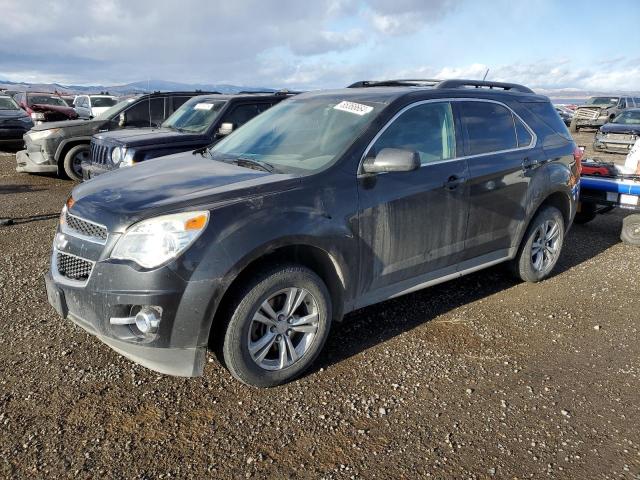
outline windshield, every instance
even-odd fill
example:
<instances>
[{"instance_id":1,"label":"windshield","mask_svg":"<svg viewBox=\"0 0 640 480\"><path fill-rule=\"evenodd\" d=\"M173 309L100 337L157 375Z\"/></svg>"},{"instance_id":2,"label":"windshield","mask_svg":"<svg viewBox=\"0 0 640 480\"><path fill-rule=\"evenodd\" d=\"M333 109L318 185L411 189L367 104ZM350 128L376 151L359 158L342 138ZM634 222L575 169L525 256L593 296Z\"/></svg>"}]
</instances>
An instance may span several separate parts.
<instances>
[{"instance_id":1,"label":"windshield","mask_svg":"<svg viewBox=\"0 0 640 480\"><path fill-rule=\"evenodd\" d=\"M640 125L640 109L635 111L625 111L616 117L612 122L613 123L627 125Z\"/></svg>"},{"instance_id":2,"label":"windshield","mask_svg":"<svg viewBox=\"0 0 640 480\"><path fill-rule=\"evenodd\" d=\"M67 105L62 98L54 96L40 95L28 95L28 105L44 105L61 106L66 107Z\"/></svg>"},{"instance_id":3,"label":"windshield","mask_svg":"<svg viewBox=\"0 0 640 480\"><path fill-rule=\"evenodd\" d=\"M17 104L12 98L8 97L0 97L0 110L19 110L19 106Z\"/></svg>"},{"instance_id":4,"label":"windshield","mask_svg":"<svg viewBox=\"0 0 640 480\"><path fill-rule=\"evenodd\" d=\"M99 114L96 118L99 119L105 119L105 120L109 119L116 114L117 114L127 106L136 100L135 98L130 98L118 103Z\"/></svg>"},{"instance_id":5,"label":"windshield","mask_svg":"<svg viewBox=\"0 0 640 480\"><path fill-rule=\"evenodd\" d=\"M117 102L115 98L107 97L91 97L91 101L92 107L110 107L116 105Z\"/></svg>"},{"instance_id":6,"label":"windshield","mask_svg":"<svg viewBox=\"0 0 640 480\"><path fill-rule=\"evenodd\" d=\"M332 164L345 149L351 145L386 105L381 103L346 101L342 98L333 96L321 95L310 98L298 97L282 102L256 117L228 137L209 149L212 158L221 160L248 159L269 164L277 171L286 172L309 172L323 169Z\"/></svg>"},{"instance_id":7,"label":"windshield","mask_svg":"<svg viewBox=\"0 0 640 480\"><path fill-rule=\"evenodd\" d=\"M162 127L183 131L195 133L203 133L212 125L226 101L216 101L207 99L199 100L196 98L190 100L184 104L170 116L167 119L162 125Z\"/></svg>"},{"instance_id":8,"label":"windshield","mask_svg":"<svg viewBox=\"0 0 640 480\"><path fill-rule=\"evenodd\" d=\"M618 97L590 97L585 103L585 105L616 105L619 99Z\"/></svg>"}]
</instances>

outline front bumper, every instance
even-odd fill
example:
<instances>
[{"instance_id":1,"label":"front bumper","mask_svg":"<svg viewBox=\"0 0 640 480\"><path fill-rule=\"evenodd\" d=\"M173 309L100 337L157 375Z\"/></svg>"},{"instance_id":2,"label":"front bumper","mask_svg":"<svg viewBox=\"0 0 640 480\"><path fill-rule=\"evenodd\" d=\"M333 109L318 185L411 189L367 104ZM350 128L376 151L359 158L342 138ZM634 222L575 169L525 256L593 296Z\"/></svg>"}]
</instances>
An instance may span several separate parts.
<instances>
[{"instance_id":1,"label":"front bumper","mask_svg":"<svg viewBox=\"0 0 640 480\"><path fill-rule=\"evenodd\" d=\"M137 270L129 264L112 262L108 260L96 261L88 279L83 282L66 279L58 269L56 258L58 251L55 247L50 270L45 276L45 281L48 300L61 317L69 319L122 355L152 370L169 375L192 377L202 375L208 343L208 327L211 315L209 305L218 285L215 281L185 281L166 266L150 271ZM130 316L133 309L144 305L157 306L163 310L158 332L153 335L144 335L133 325L114 324L110 319Z\"/></svg>"},{"instance_id":2,"label":"front bumper","mask_svg":"<svg viewBox=\"0 0 640 480\"><path fill-rule=\"evenodd\" d=\"M576 126L581 127L589 127L593 128L600 127L608 122L608 117L604 117L595 119L579 118L574 117Z\"/></svg>"},{"instance_id":3,"label":"front bumper","mask_svg":"<svg viewBox=\"0 0 640 480\"><path fill-rule=\"evenodd\" d=\"M598 150L609 150L625 152L630 150L638 139L638 135L624 135L614 136L598 133L595 138L594 143L594 148Z\"/></svg>"},{"instance_id":4,"label":"front bumper","mask_svg":"<svg viewBox=\"0 0 640 480\"><path fill-rule=\"evenodd\" d=\"M83 180L87 180L116 169L112 164L101 164L84 161L83 160L82 165Z\"/></svg>"},{"instance_id":5,"label":"front bumper","mask_svg":"<svg viewBox=\"0 0 640 480\"><path fill-rule=\"evenodd\" d=\"M16 153L17 172L40 173L57 173L58 169L56 162L53 158L40 151L36 151L30 152L26 150L22 150Z\"/></svg>"}]
</instances>

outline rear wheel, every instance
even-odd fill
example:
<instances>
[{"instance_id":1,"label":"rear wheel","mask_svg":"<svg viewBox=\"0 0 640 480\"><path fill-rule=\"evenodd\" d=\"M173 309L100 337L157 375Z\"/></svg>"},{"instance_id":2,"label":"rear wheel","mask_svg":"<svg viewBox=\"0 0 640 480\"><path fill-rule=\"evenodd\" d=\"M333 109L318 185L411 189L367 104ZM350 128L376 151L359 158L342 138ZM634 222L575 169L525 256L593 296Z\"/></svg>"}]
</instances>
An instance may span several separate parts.
<instances>
[{"instance_id":1,"label":"rear wheel","mask_svg":"<svg viewBox=\"0 0 640 480\"><path fill-rule=\"evenodd\" d=\"M575 224L585 224L595 219L597 212L596 214L597 209L595 204L591 203L587 203L581 202L579 211L576 214L574 220Z\"/></svg>"},{"instance_id":2,"label":"rear wheel","mask_svg":"<svg viewBox=\"0 0 640 480\"><path fill-rule=\"evenodd\" d=\"M290 381L304 372L315 359L321 350L329 333L332 311L331 299L324 283L313 271L298 265L289 264L272 268L254 276L252 281L238 294L225 334L223 344L223 358L226 366L234 377L249 385L261 387L271 387Z\"/></svg>"},{"instance_id":3,"label":"rear wheel","mask_svg":"<svg viewBox=\"0 0 640 480\"><path fill-rule=\"evenodd\" d=\"M512 262L512 268L516 276L527 282L537 282L545 279L550 275L560 256L563 244L565 229L563 216L557 208L550 206L545 206L537 213L531 222L524 237L516 258Z\"/></svg>"},{"instance_id":4,"label":"rear wheel","mask_svg":"<svg viewBox=\"0 0 640 480\"><path fill-rule=\"evenodd\" d=\"M84 160L90 160L90 149L88 144L84 144L82 145L78 145L69 150L69 152L64 156L63 165L64 173L71 179L75 181L82 181L82 169L81 165Z\"/></svg>"},{"instance_id":5,"label":"rear wheel","mask_svg":"<svg viewBox=\"0 0 640 480\"><path fill-rule=\"evenodd\" d=\"M636 246L640 246L640 215L636 214L625 217L623 221L623 225L620 237L623 242L628 245Z\"/></svg>"}]
</instances>

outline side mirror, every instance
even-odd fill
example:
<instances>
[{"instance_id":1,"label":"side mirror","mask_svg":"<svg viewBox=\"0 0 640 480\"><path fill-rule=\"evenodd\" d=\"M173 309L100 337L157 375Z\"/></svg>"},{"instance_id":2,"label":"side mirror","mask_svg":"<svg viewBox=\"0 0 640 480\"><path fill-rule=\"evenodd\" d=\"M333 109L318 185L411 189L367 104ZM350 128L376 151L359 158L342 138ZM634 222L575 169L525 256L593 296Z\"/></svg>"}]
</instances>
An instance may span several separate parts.
<instances>
[{"instance_id":1,"label":"side mirror","mask_svg":"<svg viewBox=\"0 0 640 480\"><path fill-rule=\"evenodd\" d=\"M123 112L119 114L118 121L118 126L120 127L124 127L126 124L126 114Z\"/></svg>"},{"instance_id":2,"label":"side mirror","mask_svg":"<svg viewBox=\"0 0 640 480\"><path fill-rule=\"evenodd\" d=\"M417 151L413 151L393 148L385 148L380 151L375 158L367 158L363 164L363 169L364 173L399 172L406 172L415 170L419 168L421 164L419 155Z\"/></svg>"},{"instance_id":3,"label":"side mirror","mask_svg":"<svg viewBox=\"0 0 640 480\"><path fill-rule=\"evenodd\" d=\"M233 132L234 128L234 127L233 123L230 123L226 122L221 124L218 130L218 135L221 136L226 136Z\"/></svg>"}]
</instances>

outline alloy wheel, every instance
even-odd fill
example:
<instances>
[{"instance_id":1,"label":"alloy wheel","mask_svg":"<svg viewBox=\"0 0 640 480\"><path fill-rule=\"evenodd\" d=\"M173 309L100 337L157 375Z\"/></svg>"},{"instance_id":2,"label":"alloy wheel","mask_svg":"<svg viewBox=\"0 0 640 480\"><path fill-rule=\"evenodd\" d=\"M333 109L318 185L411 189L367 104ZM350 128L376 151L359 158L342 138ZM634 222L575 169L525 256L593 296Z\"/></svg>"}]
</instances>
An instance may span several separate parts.
<instances>
[{"instance_id":1,"label":"alloy wheel","mask_svg":"<svg viewBox=\"0 0 640 480\"><path fill-rule=\"evenodd\" d=\"M538 272L546 273L552 269L558 257L560 250L560 227L556 221L552 220L546 220L536 229L533 242L531 248L531 260L533 268Z\"/></svg>"},{"instance_id":2,"label":"alloy wheel","mask_svg":"<svg viewBox=\"0 0 640 480\"><path fill-rule=\"evenodd\" d=\"M273 294L263 302L253 316L248 333L248 348L252 359L260 367L266 370L281 370L292 365L304 357L313 343L319 328L319 309L317 301L310 292L303 288L290 287L277 292Z\"/></svg>"}]
</instances>

